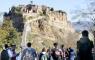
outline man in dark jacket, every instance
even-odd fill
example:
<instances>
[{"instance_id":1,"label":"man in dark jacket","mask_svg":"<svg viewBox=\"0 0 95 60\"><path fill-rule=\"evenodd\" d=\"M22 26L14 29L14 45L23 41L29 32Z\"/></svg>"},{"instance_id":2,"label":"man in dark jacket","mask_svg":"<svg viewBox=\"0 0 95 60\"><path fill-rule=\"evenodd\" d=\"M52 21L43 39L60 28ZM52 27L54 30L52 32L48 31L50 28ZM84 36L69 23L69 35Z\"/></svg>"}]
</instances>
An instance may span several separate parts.
<instances>
[{"instance_id":1,"label":"man in dark jacket","mask_svg":"<svg viewBox=\"0 0 95 60\"><path fill-rule=\"evenodd\" d=\"M88 31L84 30L82 33L82 39L81 37L79 41L77 41L77 50L78 54L77 52L78 56L78 59L81 60L93 60L92 53L92 49L94 46L92 40L91 42L88 36L89 35Z\"/></svg>"}]
</instances>

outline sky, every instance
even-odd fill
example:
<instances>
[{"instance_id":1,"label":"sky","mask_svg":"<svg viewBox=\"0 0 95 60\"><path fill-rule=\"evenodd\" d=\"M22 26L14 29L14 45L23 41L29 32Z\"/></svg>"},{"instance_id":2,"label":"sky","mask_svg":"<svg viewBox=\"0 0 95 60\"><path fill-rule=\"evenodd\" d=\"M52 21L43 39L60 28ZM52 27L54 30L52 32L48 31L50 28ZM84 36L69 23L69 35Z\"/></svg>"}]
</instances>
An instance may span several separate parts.
<instances>
[{"instance_id":1,"label":"sky","mask_svg":"<svg viewBox=\"0 0 95 60\"><path fill-rule=\"evenodd\" d=\"M87 4L86 6L87 2L87 0L1 0L0 3L0 12L7 12L9 9L10 8L13 6L16 6L20 4L20 5L23 4L27 4L31 2L29 1L33 1L33 4L42 5L44 5L52 7L57 10L61 10L66 11L70 19L72 16L72 14L70 13L74 12L74 10L86 8Z\"/></svg>"}]
</instances>

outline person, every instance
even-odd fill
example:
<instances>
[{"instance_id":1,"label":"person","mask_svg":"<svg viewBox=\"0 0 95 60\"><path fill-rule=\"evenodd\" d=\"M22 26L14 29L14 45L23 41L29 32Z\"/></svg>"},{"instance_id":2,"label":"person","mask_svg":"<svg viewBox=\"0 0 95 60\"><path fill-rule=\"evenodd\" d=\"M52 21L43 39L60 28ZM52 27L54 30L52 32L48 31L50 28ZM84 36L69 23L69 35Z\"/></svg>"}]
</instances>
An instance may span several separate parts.
<instances>
[{"instance_id":1,"label":"person","mask_svg":"<svg viewBox=\"0 0 95 60\"><path fill-rule=\"evenodd\" d=\"M79 41L77 41L77 52L78 60L93 60L92 53L92 49L94 46L92 40L91 42L88 36L89 34L87 30L84 30L82 33L82 39L81 37Z\"/></svg>"},{"instance_id":2,"label":"person","mask_svg":"<svg viewBox=\"0 0 95 60\"><path fill-rule=\"evenodd\" d=\"M48 60L48 56L47 53L46 48L43 48L41 54L40 52L39 60Z\"/></svg>"},{"instance_id":3,"label":"person","mask_svg":"<svg viewBox=\"0 0 95 60\"><path fill-rule=\"evenodd\" d=\"M21 55L22 57L21 53L22 55L22 47L21 46L19 47L21 51L19 52L16 58L16 60L21 60Z\"/></svg>"},{"instance_id":4,"label":"person","mask_svg":"<svg viewBox=\"0 0 95 60\"><path fill-rule=\"evenodd\" d=\"M63 60L63 52L60 48L59 51L59 60Z\"/></svg>"},{"instance_id":5,"label":"person","mask_svg":"<svg viewBox=\"0 0 95 60\"><path fill-rule=\"evenodd\" d=\"M58 47L58 43L54 43L53 46L54 44L54 48L52 50L52 55L51 53L53 60L59 60L60 53Z\"/></svg>"},{"instance_id":6,"label":"person","mask_svg":"<svg viewBox=\"0 0 95 60\"><path fill-rule=\"evenodd\" d=\"M47 48L48 60L53 60L52 55L51 56L52 52L50 46L48 50Z\"/></svg>"},{"instance_id":7,"label":"person","mask_svg":"<svg viewBox=\"0 0 95 60\"><path fill-rule=\"evenodd\" d=\"M5 44L5 48L1 53L1 60L10 60L9 53L8 52L9 48L8 44Z\"/></svg>"},{"instance_id":8,"label":"person","mask_svg":"<svg viewBox=\"0 0 95 60\"><path fill-rule=\"evenodd\" d=\"M16 60L21 60L21 53L20 51L16 57Z\"/></svg>"},{"instance_id":9,"label":"person","mask_svg":"<svg viewBox=\"0 0 95 60\"><path fill-rule=\"evenodd\" d=\"M75 60L75 54L74 49L70 47L69 50L70 50L69 53L69 60Z\"/></svg>"},{"instance_id":10,"label":"person","mask_svg":"<svg viewBox=\"0 0 95 60\"><path fill-rule=\"evenodd\" d=\"M21 56L22 54L21 59L22 60L37 60L37 56L36 51L34 48L31 48L31 43L29 43L31 42L27 43L27 48L23 50Z\"/></svg>"},{"instance_id":11,"label":"person","mask_svg":"<svg viewBox=\"0 0 95 60\"><path fill-rule=\"evenodd\" d=\"M16 60L17 55L18 55L15 50L16 49L16 45L12 44L11 46L11 50L12 54L11 60Z\"/></svg>"},{"instance_id":12,"label":"person","mask_svg":"<svg viewBox=\"0 0 95 60\"><path fill-rule=\"evenodd\" d=\"M62 56L62 60L66 60L66 51L63 44L61 46L62 53L61 51Z\"/></svg>"}]
</instances>

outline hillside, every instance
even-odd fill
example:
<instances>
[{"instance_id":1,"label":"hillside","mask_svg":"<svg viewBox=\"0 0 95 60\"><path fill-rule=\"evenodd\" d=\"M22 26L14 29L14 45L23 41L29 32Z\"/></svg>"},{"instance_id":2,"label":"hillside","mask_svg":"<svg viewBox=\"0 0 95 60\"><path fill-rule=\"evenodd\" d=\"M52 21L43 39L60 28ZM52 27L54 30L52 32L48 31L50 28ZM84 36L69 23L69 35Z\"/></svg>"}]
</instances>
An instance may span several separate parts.
<instances>
[{"instance_id":1,"label":"hillside","mask_svg":"<svg viewBox=\"0 0 95 60\"><path fill-rule=\"evenodd\" d=\"M60 44L64 44L66 48L67 47L75 47L76 43L76 42L78 39L78 35L75 31L71 24L68 20L67 15L67 13L61 10L56 11L55 9L54 11L54 8L49 7L42 5L43 6L35 5L27 4L29 5L21 5L12 7L10 11L8 12L10 13L6 13L4 16L5 19L11 19L13 21L13 25L17 30L18 32L22 32L22 40L21 45L25 46L24 45L28 42L30 41L31 43L32 41L32 46L36 48L38 50L40 50L40 48L47 47L52 47L53 42L58 42Z\"/></svg>"}]
</instances>

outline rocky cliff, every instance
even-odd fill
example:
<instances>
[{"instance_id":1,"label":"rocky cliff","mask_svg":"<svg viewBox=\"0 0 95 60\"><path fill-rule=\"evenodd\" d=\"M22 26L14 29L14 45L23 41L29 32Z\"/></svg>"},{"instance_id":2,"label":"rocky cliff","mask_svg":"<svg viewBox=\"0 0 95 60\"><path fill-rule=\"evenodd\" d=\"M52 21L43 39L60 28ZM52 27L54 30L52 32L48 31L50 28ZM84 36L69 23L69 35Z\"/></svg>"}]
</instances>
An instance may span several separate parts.
<instances>
[{"instance_id":1,"label":"rocky cliff","mask_svg":"<svg viewBox=\"0 0 95 60\"><path fill-rule=\"evenodd\" d=\"M75 33L74 29L71 24L68 20L67 17L67 13L63 11L59 10L60 11L55 11L53 8L45 6L41 6L28 4L29 5L21 5L16 7L12 7L12 8L9 13L10 17L13 21L13 24L15 28L17 28L18 31L22 32L22 45L26 44L26 42L30 42L28 41L32 42L33 47L34 47L39 50L40 48L45 47L52 47L53 42L57 42L61 44L63 44L67 47L75 47L75 46L77 39L76 39L78 36L79 35Z\"/></svg>"}]
</instances>

